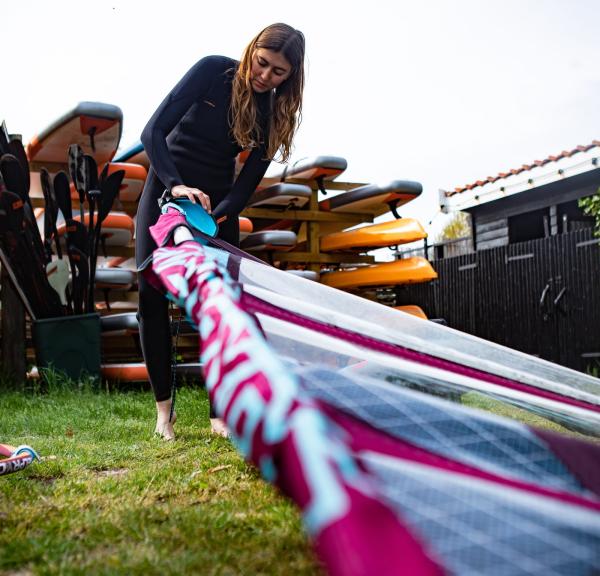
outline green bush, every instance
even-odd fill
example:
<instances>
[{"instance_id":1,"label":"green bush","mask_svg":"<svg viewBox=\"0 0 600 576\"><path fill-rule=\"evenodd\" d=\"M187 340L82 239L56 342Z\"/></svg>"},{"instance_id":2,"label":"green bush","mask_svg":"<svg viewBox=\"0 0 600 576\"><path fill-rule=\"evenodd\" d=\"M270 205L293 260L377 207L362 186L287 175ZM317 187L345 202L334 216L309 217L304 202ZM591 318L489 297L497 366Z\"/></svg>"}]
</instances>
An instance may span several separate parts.
<instances>
[{"instance_id":1,"label":"green bush","mask_svg":"<svg viewBox=\"0 0 600 576\"><path fill-rule=\"evenodd\" d=\"M595 221L594 234L600 237L600 188L597 193L591 196L579 199L578 205L583 211L586 215L595 217L596 223Z\"/></svg>"}]
</instances>

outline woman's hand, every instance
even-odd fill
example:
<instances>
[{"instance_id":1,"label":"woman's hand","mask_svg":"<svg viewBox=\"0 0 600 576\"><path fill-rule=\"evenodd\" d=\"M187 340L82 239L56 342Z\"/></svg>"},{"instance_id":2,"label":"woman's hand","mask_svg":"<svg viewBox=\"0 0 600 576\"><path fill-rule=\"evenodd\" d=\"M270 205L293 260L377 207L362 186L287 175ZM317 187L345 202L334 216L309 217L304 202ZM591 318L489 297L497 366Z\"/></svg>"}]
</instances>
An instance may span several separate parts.
<instances>
[{"instance_id":1,"label":"woman's hand","mask_svg":"<svg viewBox=\"0 0 600 576\"><path fill-rule=\"evenodd\" d=\"M170 189L171 197L187 197L192 203L200 203L203 208L210 214L211 210L210 200L209 196L197 188L193 188L183 185L177 185Z\"/></svg>"}]
</instances>

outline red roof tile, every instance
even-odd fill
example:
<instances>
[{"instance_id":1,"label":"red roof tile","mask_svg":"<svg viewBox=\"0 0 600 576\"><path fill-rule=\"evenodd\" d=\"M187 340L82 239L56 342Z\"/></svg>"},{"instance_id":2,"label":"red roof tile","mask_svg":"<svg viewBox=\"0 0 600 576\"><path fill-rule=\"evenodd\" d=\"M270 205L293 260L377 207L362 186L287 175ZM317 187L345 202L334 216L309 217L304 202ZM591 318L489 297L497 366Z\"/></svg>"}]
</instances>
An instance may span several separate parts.
<instances>
[{"instance_id":1,"label":"red roof tile","mask_svg":"<svg viewBox=\"0 0 600 576\"><path fill-rule=\"evenodd\" d=\"M478 180L475 182L461 187L457 187L452 191L447 191L445 195L448 197L489 183L493 183L500 179L529 170L535 166L543 166L548 163L557 161L563 158L569 157L580 152L585 152L596 146L600 147L600 140L593 140L592 143L586 146L579 145L573 149L568 151L563 151L558 155L553 155L549 156L543 160L535 160L530 165L524 164L519 168L511 170L507 172L501 172L495 177L489 176L484 180Z\"/></svg>"}]
</instances>

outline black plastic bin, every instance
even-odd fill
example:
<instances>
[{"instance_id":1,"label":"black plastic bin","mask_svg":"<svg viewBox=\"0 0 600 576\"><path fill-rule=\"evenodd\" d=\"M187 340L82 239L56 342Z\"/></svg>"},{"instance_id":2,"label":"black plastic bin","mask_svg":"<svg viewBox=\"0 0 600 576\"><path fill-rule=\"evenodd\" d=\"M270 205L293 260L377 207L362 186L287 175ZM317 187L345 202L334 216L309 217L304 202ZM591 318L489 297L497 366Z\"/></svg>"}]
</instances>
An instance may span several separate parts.
<instances>
[{"instance_id":1,"label":"black plastic bin","mask_svg":"<svg viewBox=\"0 0 600 576\"><path fill-rule=\"evenodd\" d=\"M65 373L70 379L77 380L84 376L100 378L101 368L101 336L100 315L96 313L38 320L33 323L32 332L38 369L49 367Z\"/></svg>"}]
</instances>

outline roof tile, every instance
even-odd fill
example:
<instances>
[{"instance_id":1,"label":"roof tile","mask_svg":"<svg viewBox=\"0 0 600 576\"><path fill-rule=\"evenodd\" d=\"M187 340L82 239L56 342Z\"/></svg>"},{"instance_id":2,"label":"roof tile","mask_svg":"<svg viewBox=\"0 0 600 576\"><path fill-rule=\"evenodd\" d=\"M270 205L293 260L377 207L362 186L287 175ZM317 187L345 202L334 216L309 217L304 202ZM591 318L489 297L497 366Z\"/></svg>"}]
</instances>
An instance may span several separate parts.
<instances>
[{"instance_id":1,"label":"roof tile","mask_svg":"<svg viewBox=\"0 0 600 576\"><path fill-rule=\"evenodd\" d=\"M585 152L594 147L600 147L600 140L593 140L592 143L586 146L579 145L571 150L565 150L557 155L551 155L542 160L535 160L530 164L523 164L520 168L512 169L507 172L501 172L495 177L489 176L484 180L477 180L476 182L462 186L456 187L453 192L447 192L446 195L449 196L469 190L488 183L492 183L496 181L521 172L529 170L536 166L543 166L551 162L555 162L563 158L569 157L580 152Z\"/></svg>"}]
</instances>

